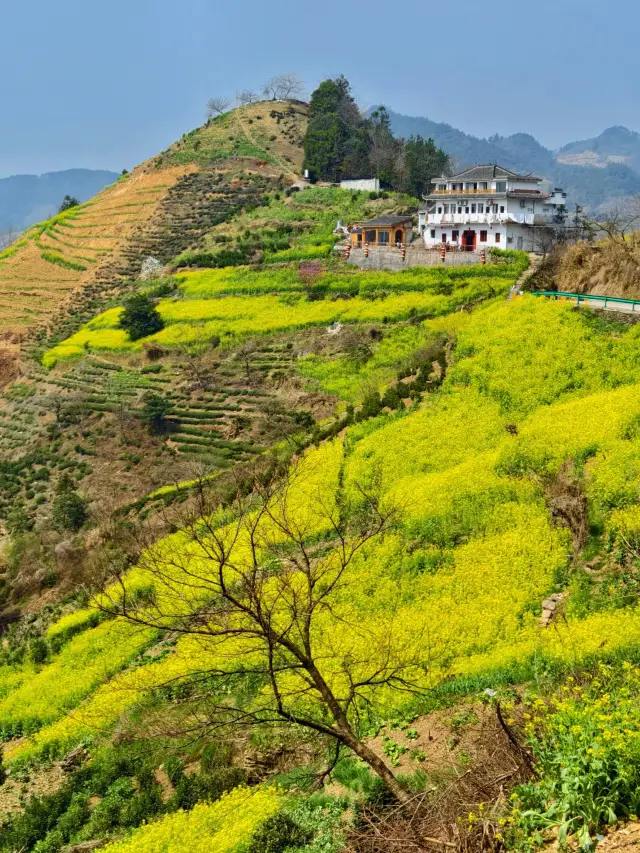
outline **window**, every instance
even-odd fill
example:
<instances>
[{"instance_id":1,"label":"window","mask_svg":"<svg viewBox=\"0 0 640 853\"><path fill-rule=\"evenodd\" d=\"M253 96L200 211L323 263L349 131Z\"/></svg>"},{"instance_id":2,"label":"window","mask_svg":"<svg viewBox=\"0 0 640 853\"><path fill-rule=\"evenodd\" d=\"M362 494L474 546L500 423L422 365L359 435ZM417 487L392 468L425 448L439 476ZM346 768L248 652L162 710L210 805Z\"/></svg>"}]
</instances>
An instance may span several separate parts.
<instances>
[{"instance_id":1,"label":"window","mask_svg":"<svg viewBox=\"0 0 640 853\"><path fill-rule=\"evenodd\" d=\"M478 189L478 184L476 183L473 184L473 189L476 190Z\"/></svg>"},{"instance_id":2,"label":"window","mask_svg":"<svg viewBox=\"0 0 640 853\"><path fill-rule=\"evenodd\" d=\"M495 240L496 244L501 242L501 235L498 231L495 235Z\"/></svg>"},{"instance_id":3,"label":"window","mask_svg":"<svg viewBox=\"0 0 640 853\"><path fill-rule=\"evenodd\" d=\"M482 182L480 185L480 189L485 190L489 189L488 188L488 186L487 182Z\"/></svg>"},{"instance_id":4,"label":"window","mask_svg":"<svg viewBox=\"0 0 640 853\"><path fill-rule=\"evenodd\" d=\"M465 207L465 213L468 214L469 214L470 210L469 206Z\"/></svg>"},{"instance_id":5,"label":"window","mask_svg":"<svg viewBox=\"0 0 640 853\"><path fill-rule=\"evenodd\" d=\"M476 204L472 204L471 207L471 213L474 214L476 213Z\"/></svg>"},{"instance_id":6,"label":"window","mask_svg":"<svg viewBox=\"0 0 640 853\"><path fill-rule=\"evenodd\" d=\"M442 235L442 243L446 244L447 242L447 237L446 232L443 232Z\"/></svg>"},{"instance_id":7,"label":"window","mask_svg":"<svg viewBox=\"0 0 640 853\"><path fill-rule=\"evenodd\" d=\"M365 242L372 244L376 244L376 231L374 230L366 230L365 233Z\"/></svg>"},{"instance_id":8,"label":"window","mask_svg":"<svg viewBox=\"0 0 640 853\"><path fill-rule=\"evenodd\" d=\"M483 212L484 214L484 205L483 203L479 203L478 206L478 213L482 214Z\"/></svg>"},{"instance_id":9,"label":"window","mask_svg":"<svg viewBox=\"0 0 640 853\"><path fill-rule=\"evenodd\" d=\"M458 214L461 214L462 212L462 207L458 207Z\"/></svg>"},{"instance_id":10,"label":"window","mask_svg":"<svg viewBox=\"0 0 640 853\"><path fill-rule=\"evenodd\" d=\"M430 233L431 239L435 239L436 235L436 231L435 229L431 229Z\"/></svg>"},{"instance_id":11,"label":"window","mask_svg":"<svg viewBox=\"0 0 640 853\"><path fill-rule=\"evenodd\" d=\"M457 243L459 238L459 231L455 229L452 233L451 239L453 243Z\"/></svg>"},{"instance_id":12,"label":"window","mask_svg":"<svg viewBox=\"0 0 640 853\"><path fill-rule=\"evenodd\" d=\"M389 241L389 231L378 231L378 245L388 245Z\"/></svg>"},{"instance_id":13,"label":"window","mask_svg":"<svg viewBox=\"0 0 640 853\"><path fill-rule=\"evenodd\" d=\"M437 213L439 214L442 214L443 210L442 207L440 207L437 209Z\"/></svg>"},{"instance_id":14,"label":"window","mask_svg":"<svg viewBox=\"0 0 640 853\"><path fill-rule=\"evenodd\" d=\"M487 241L487 231L485 230L481 230L480 233L480 242L486 243Z\"/></svg>"},{"instance_id":15,"label":"window","mask_svg":"<svg viewBox=\"0 0 640 853\"><path fill-rule=\"evenodd\" d=\"M503 193L501 192L506 192L506 182L502 181L498 181L497 183L496 181L496 192Z\"/></svg>"},{"instance_id":16,"label":"window","mask_svg":"<svg viewBox=\"0 0 640 853\"><path fill-rule=\"evenodd\" d=\"M525 200L521 200L520 202L520 206L521 208L525 208L526 204L526 202Z\"/></svg>"},{"instance_id":17,"label":"window","mask_svg":"<svg viewBox=\"0 0 640 853\"><path fill-rule=\"evenodd\" d=\"M505 211L505 208L502 204L502 206L500 206L500 212L502 215Z\"/></svg>"}]
</instances>

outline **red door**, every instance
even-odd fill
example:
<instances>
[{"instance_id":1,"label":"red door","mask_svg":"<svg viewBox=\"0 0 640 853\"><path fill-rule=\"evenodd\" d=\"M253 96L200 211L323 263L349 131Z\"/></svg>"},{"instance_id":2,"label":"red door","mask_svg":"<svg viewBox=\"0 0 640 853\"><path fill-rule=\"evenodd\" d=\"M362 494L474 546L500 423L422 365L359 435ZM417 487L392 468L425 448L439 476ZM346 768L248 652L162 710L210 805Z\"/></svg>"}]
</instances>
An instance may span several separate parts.
<instances>
[{"instance_id":1,"label":"red door","mask_svg":"<svg viewBox=\"0 0 640 853\"><path fill-rule=\"evenodd\" d=\"M464 250L469 251L474 251L476 247L477 241L477 236L476 231L468 230L463 233L463 246Z\"/></svg>"}]
</instances>

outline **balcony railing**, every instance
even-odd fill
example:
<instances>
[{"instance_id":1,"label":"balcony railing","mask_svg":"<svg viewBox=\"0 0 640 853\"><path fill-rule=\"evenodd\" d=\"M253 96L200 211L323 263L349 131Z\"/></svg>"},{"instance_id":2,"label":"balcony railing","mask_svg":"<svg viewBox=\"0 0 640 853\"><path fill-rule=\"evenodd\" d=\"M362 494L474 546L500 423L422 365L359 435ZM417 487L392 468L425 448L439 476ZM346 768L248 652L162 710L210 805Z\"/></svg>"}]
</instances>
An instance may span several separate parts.
<instances>
[{"instance_id":1,"label":"balcony railing","mask_svg":"<svg viewBox=\"0 0 640 853\"><path fill-rule=\"evenodd\" d=\"M498 191L494 189L488 188L486 189L443 190L435 190L430 193L432 195L485 195L496 194Z\"/></svg>"},{"instance_id":2,"label":"balcony railing","mask_svg":"<svg viewBox=\"0 0 640 853\"><path fill-rule=\"evenodd\" d=\"M501 214L481 214L477 213L463 214L427 214L427 224L452 225L462 225L503 224L510 223L528 225L548 225L557 224L553 214L516 213L512 212Z\"/></svg>"}]
</instances>

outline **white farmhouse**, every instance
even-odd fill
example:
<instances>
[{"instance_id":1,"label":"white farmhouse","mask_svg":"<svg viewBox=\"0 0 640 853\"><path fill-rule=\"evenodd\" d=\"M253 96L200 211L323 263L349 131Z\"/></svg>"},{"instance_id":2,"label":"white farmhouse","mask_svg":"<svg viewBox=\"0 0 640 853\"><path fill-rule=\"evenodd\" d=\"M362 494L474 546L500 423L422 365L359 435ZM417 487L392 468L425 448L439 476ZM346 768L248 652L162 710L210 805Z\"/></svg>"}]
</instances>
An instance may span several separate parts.
<instances>
[{"instance_id":1,"label":"white farmhouse","mask_svg":"<svg viewBox=\"0 0 640 853\"><path fill-rule=\"evenodd\" d=\"M427 248L444 244L449 248L471 251L493 247L543 251L543 242L551 239L567 225L566 193L559 189L550 190L546 181L536 176L518 174L497 165L477 165L453 176L436 178L432 181L434 188L426 198L426 206L419 211L419 229Z\"/></svg>"}]
</instances>

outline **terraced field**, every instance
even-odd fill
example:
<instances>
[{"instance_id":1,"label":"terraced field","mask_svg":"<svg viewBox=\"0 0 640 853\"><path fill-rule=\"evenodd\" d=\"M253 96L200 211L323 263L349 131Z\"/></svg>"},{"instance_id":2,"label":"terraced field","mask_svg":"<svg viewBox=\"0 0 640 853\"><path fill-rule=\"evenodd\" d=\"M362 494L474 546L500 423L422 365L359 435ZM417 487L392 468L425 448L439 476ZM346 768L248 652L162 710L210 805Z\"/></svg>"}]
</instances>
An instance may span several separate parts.
<instances>
[{"instance_id":1,"label":"terraced field","mask_svg":"<svg viewBox=\"0 0 640 853\"><path fill-rule=\"evenodd\" d=\"M190 170L187 166L178 166L152 172L142 169L107 188L92 201L31 228L14 246L0 255L0 332L5 340L20 340L33 326L51 320L67 302L71 294L83 288L101 288L112 281L113 276L122 272L123 248L154 214L168 189Z\"/></svg>"},{"instance_id":2,"label":"terraced field","mask_svg":"<svg viewBox=\"0 0 640 853\"><path fill-rule=\"evenodd\" d=\"M268 102L227 114L188 134L161 155L146 162L86 203L29 229L14 245L0 254L0 340L14 344L33 336L43 340L45 329L64 330L78 326L78 318L90 318L98 306L119 292L124 283L138 276L143 260L152 255L165 263L201 239L213 227L236 213L259 205L265 192L292 180L301 160L300 142L306 122L306 108Z\"/></svg>"}]
</instances>

